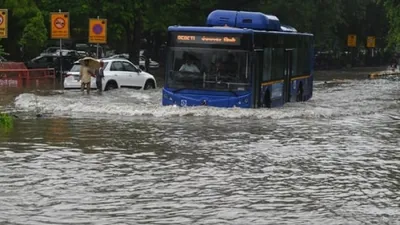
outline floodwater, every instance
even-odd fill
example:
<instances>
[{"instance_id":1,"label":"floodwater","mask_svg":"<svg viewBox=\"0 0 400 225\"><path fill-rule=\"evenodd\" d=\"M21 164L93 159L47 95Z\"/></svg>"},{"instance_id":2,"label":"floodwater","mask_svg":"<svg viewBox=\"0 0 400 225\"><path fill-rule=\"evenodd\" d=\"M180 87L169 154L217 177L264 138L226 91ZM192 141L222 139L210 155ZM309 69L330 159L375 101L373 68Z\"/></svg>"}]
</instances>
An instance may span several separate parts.
<instances>
[{"instance_id":1,"label":"floodwater","mask_svg":"<svg viewBox=\"0 0 400 225\"><path fill-rule=\"evenodd\" d=\"M0 224L231 224L400 224L400 122L387 115L399 115L400 81L390 79L386 80L351 80L336 84L315 83L314 96L310 102L288 104L280 109L222 109L202 107L192 108L164 107L160 105L161 97L160 90L150 91L118 90L87 96L74 91L59 91L52 94L32 93L20 94L3 104L3 110L10 111L19 116L12 129L1 133L0 140ZM42 118L36 118L36 114L43 114Z\"/></svg>"}]
</instances>

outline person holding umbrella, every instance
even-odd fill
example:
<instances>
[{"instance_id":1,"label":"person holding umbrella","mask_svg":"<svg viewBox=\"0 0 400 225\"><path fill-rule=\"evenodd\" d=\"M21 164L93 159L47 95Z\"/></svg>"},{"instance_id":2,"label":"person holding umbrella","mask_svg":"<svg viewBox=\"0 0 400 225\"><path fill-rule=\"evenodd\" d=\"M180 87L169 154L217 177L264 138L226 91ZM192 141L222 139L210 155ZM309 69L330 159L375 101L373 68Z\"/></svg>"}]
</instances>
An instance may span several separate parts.
<instances>
[{"instance_id":1,"label":"person holding umbrella","mask_svg":"<svg viewBox=\"0 0 400 225\"><path fill-rule=\"evenodd\" d=\"M90 57L86 57L80 60L80 62L81 66L80 71L81 91L84 92L85 87L87 89L87 93L90 94L91 84L91 77L95 77L94 73L92 71L97 69L100 68L100 62L95 59Z\"/></svg>"}]
</instances>

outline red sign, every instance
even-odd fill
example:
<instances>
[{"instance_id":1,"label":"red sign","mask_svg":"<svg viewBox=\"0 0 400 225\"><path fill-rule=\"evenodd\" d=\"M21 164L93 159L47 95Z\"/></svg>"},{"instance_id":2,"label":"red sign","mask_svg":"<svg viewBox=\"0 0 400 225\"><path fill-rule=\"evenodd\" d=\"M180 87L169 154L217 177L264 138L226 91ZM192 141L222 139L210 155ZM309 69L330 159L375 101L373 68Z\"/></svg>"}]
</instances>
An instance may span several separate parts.
<instances>
[{"instance_id":1,"label":"red sign","mask_svg":"<svg viewBox=\"0 0 400 225\"><path fill-rule=\"evenodd\" d=\"M63 18L59 17L55 19L54 22L54 26L59 29L63 29L65 26L65 20Z\"/></svg>"}]
</instances>

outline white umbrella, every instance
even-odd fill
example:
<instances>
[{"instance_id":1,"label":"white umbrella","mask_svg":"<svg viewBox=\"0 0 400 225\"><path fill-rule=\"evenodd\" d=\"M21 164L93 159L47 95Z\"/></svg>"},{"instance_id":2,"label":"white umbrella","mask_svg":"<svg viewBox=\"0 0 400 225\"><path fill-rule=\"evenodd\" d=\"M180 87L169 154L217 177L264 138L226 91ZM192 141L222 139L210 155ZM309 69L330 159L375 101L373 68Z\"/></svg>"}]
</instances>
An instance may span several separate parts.
<instances>
[{"instance_id":1,"label":"white umbrella","mask_svg":"<svg viewBox=\"0 0 400 225\"><path fill-rule=\"evenodd\" d=\"M96 69L100 68L100 64L99 60L96 59L91 57L85 57L79 60L79 61L81 65L86 65L83 63L87 62L89 63L85 66L87 66L91 69L97 70Z\"/></svg>"}]
</instances>

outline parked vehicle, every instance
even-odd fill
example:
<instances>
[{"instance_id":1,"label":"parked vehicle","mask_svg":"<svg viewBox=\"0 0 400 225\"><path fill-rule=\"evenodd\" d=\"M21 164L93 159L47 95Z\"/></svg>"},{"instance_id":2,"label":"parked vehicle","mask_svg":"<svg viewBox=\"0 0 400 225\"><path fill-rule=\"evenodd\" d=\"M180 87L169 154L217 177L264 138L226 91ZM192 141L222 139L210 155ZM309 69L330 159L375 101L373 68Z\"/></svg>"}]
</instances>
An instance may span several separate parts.
<instances>
[{"instance_id":1,"label":"parked vehicle","mask_svg":"<svg viewBox=\"0 0 400 225\"><path fill-rule=\"evenodd\" d=\"M88 53L90 54L88 55L92 55L97 53L97 45L93 44L81 43L76 43L75 45L75 49L78 51L84 51ZM105 53L104 48L100 45L98 49L100 57L104 57Z\"/></svg>"},{"instance_id":2,"label":"parked vehicle","mask_svg":"<svg viewBox=\"0 0 400 225\"><path fill-rule=\"evenodd\" d=\"M103 85L102 89L105 91L113 89L122 88L130 88L147 90L156 88L156 81L153 75L143 71L135 65L126 59L101 59L104 63L104 76ZM79 61L76 61L70 71L66 75L64 82L64 89L79 89L81 86L79 79L80 66ZM91 81L91 88L96 90L96 83L94 77Z\"/></svg>"},{"instance_id":3,"label":"parked vehicle","mask_svg":"<svg viewBox=\"0 0 400 225\"><path fill-rule=\"evenodd\" d=\"M60 57L59 55L42 55L24 63L28 69L54 68L55 69L57 77L60 77ZM63 74L71 69L75 61L79 59L79 57L75 56L63 56L62 59L62 70L61 74Z\"/></svg>"},{"instance_id":4,"label":"parked vehicle","mask_svg":"<svg viewBox=\"0 0 400 225\"><path fill-rule=\"evenodd\" d=\"M45 55L54 54L58 49L59 51L59 47L48 47L48 48L44 50L41 54L41 55Z\"/></svg>"},{"instance_id":5,"label":"parked vehicle","mask_svg":"<svg viewBox=\"0 0 400 225\"><path fill-rule=\"evenodd\" d=\"M61 50L62 56L71 56L78 57L79 55L79 53L75 50L63 49ZM60 55L60 51L59 49L54 53L52 54L56 55Z\"/></svg>"},{"instance_id":6,"label":"parked vehicle","mask_svg":"<svg viewBox=\"0 0 400 225\"><path fill-rule=\"evenodd\" d=\"M150 57L150 61L149 68L151 69L155 69L159 68L159 63L155 61L151 60L151 58ZM114 55L108 58L120 58L129 59L129 54L125 53L121 54ZM141 69L144 69L145 67L145 56L141 55L140 56L139 60L139 65Z\"/></svg>"},{"instance_id":7,"label":"parked vehicle","mask_svg":"<svg viewBox=\"0 0 400 225\"><path fill-rule=\"evenodd\" d=\"M77 51L78 56L82 58L90 56L89 55L89 53L84 51Z\"/></svg>"}]
</instances>

